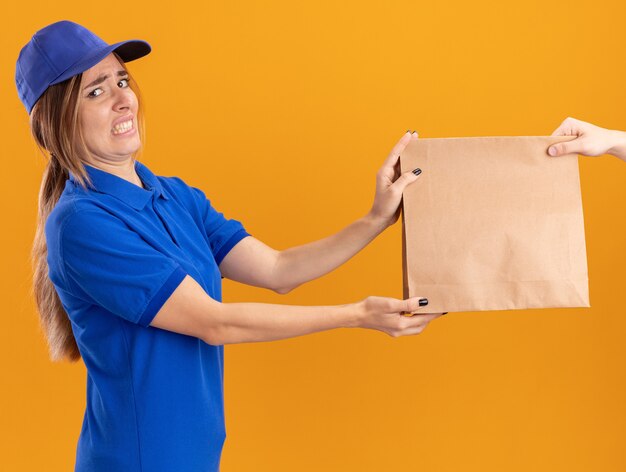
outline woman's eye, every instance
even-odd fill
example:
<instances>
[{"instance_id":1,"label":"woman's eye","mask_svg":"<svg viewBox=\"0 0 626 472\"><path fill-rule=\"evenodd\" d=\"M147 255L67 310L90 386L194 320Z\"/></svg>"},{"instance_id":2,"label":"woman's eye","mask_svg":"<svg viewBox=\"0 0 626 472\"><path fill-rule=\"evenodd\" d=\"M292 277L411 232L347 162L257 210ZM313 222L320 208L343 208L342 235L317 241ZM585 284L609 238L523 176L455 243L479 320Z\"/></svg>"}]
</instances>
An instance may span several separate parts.
<instances>
[{"instance_id":1,"label":"woman's eye","mask_svg":"<svg viewBox=\"0 0 626 472\"><path fill-rule=\"evenodd\" d=\"M90 98L93 98L99 96L100 94L101 93L96 94L95 92L99 90L101 91L103 89L99 88L96 88L88 94L89 99ZM124 82L126 82L126 87L130 86L128 84L130 80L130 78L124 78L119 81L118 84Z\"/></svg>"}]
</instances>

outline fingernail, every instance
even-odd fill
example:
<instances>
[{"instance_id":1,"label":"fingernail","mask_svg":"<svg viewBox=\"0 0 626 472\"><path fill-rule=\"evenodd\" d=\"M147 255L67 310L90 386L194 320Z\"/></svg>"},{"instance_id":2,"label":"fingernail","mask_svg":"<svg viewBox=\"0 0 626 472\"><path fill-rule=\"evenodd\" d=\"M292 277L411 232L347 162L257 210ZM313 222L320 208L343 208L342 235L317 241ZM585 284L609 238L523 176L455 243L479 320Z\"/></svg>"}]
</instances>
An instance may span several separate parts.
<instances>
[{"instance_id":1,"label":"fingernail","mask_svg":"<svg viewBox=\"0 0 626 472\"><path fill-rule=\"evenodd\" d=\"M408 133L410 133L410 130L405 131Z\"/></svg>"},{"instance_id":2,"label":"fingernail","mask_svg":"<svg viewBox=\"0 0 626 472\"><path fill-rule=\"evenodd\" d=\"M414 131L413 129L412 133L416 133L415 129Z\"/></svg>"},{"instance_id":3,"label":"fingernail","mask_svg":"<svg viewBox=\"0 0 626 472\"><path fill-rule=\"evenodd\" d=\"M548 151L549 155L554 156L556 156L557 152L555 147L554 146L550 146Z\"/></svg>"},{"instance_id":4,"label":"fingernail","mask_svg":"<svg viewBox=\"0 0 626 472\"><path fill-rule=\"evenodd\" d=\"M417 168L412 171L416 176L420 174L422 173L420 172L422 172L420 168Z\"/></svg>"},{"instance_id":5,"label":"fingernail","mask_svg":"<svg viewBox=\"0 0 626 472\"><path fill-rule=\"evenodd\" d=\"M419 306L426 306L428 304L428 300L425 298L419 300Z\"/></svg>"}]
</instances>

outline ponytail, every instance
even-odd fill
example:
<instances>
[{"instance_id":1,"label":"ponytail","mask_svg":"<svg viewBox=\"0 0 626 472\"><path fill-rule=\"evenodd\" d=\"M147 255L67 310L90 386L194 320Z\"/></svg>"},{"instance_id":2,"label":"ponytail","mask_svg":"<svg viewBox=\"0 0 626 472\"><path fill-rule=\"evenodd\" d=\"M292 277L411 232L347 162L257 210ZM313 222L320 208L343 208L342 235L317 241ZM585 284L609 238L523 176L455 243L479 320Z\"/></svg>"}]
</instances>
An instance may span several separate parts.
<instances>
[{"instance_id":1,"label":"ponytail","mask_svg":"<svg viewBox=\"0 0 626 472\"><path fill-rule=\"evenodd\" d=\"M58 361L66 358L71 361L77 361L81 356L73 334L70 321L62 305L56 290L48 275L47 248L44 230L46 220L59 199L69 174L60 164L57 158L52 154L43 175L39 196L39 207L36 231L32 249L33 281L33 293L40 316L40 324L47 339L50 356L53 361Z\"/></svg>"}]
</instances>

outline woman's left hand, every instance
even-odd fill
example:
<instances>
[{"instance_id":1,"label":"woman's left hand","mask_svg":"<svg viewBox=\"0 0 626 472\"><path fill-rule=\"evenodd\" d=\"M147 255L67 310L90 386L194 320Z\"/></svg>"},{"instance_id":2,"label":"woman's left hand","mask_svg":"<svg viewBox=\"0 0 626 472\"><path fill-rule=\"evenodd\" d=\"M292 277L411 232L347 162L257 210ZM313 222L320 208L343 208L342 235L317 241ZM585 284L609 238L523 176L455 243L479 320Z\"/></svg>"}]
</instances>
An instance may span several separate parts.
<instances>
[{"instance_id":1,"label":"woman's left hand","mask_svg":"<svg viewBox=\"0 0 626 472\"><path fill-rule=\"evenodd\" d=\"M392 225L398 220L400 213L400 205L404 189L410 184L416 181L422 170L416 169L401 174L399 157L402 152L410 141L418 139L418 134L414 130L411 134L408 130L394 147L377 174L376 191L374 202L369 214L370 217L379 222L385 227Z\"/></svg>"}]
</instances>

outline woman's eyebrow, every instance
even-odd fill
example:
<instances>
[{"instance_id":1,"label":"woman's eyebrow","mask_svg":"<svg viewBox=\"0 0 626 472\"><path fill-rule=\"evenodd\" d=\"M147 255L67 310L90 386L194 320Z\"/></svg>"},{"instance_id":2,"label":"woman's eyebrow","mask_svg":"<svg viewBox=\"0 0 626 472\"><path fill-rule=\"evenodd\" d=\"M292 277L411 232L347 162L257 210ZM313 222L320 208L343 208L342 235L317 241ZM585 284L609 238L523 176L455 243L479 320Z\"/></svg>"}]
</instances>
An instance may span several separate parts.
<instances>
[{"instance_id":1,"label":"woman's eyebrow","mask_svg":"<svg viewBox=\"0 0 626 472\"><path fill-rule=\"evenodd\" d=\"M84 90L92 86L97 85L103 82L110 77L108 76L110 75L101 75L96 79L92 82L83 88L83 90ZM117 72L117 76L127 75L127 71L123 70L121 70Z\"/></svg>"}]
</instances>

